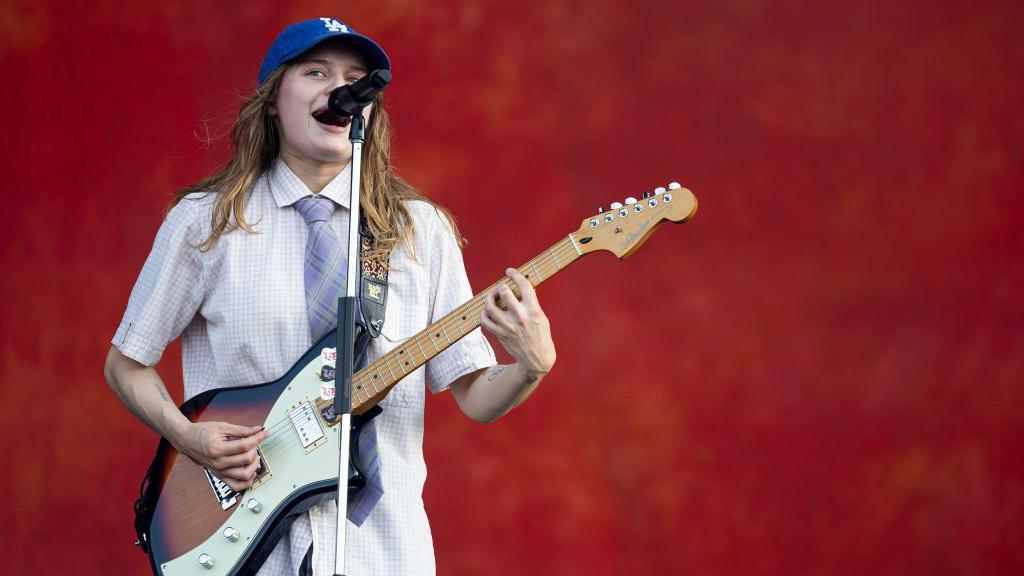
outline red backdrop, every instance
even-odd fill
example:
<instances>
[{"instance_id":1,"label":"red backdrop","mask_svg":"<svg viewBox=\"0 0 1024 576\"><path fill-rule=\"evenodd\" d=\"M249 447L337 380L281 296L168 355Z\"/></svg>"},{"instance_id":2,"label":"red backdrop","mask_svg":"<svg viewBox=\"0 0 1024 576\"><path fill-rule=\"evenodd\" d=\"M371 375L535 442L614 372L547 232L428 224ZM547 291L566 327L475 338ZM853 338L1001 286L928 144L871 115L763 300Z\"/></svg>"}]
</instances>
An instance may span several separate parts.
<instances>
[{"instance_id":1,"label":"red backdrop","mask_svg":"<svg viewBox=\"0 0 1024 576\"><path fill-rule=\"evenodd\" d=\"M696 192L702 208L692 224L663 228L630 260L590 256L540 289L560 353L556 370L527 404L494 425L480 426L461 416L447 394L428 401L425 451L430 472L425 495L441 574L1004 574L1024 572L1024 273L1021 190L1024 149L1022 10L1017 2L476 2L329 2L72 3L0 2L4 161L0 345L3 457L0 573L142 574L145 557L133 549L130 505L157 438L124 410L102 381L101 363L171 192L212 169L226 156L224 140L204 148L195 137L207 119L221 131L254 83L261 55L280 27L297 19L333 15L376 37L393 56L397 164L404 175L453 210L471 243L464 253L473 285L482 287L572 230L598 207L676 179ZM160 369L180 399L178 348L172 349Z\"/></svg>"}]
</instances>

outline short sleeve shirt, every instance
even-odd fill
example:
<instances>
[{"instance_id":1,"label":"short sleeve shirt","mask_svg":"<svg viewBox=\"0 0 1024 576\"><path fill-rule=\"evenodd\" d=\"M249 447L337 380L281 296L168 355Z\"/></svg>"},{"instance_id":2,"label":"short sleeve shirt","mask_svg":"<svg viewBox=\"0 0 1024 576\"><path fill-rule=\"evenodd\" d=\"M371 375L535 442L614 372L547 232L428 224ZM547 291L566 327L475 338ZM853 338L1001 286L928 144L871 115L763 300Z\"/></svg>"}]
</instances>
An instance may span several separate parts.
<instances>
[{"instance_id":1,"label":"short sleeve shirt","mask_svg":"<svg viewBox=\"0 0 1024 576\"><path fill-rule=\"evenodd\" d=\"M190 194L169 211L139 276L112 343L125 355L151 367L159 361L166 346L180 335L186 399L208 389L268 382L281 377L312 344L308 328L303 273L307 225L292 204L311 192L280 159L254 183L246 201L245 214L255 233L238 230L223 235L211 250L203 252L196 248L208 237L215 194ZM434 574L433 542L421 497L427 471L422 452L425 387L436 393L444 390L458 377L495 364L494 353L478 328L399 382L380 404L385 410L375 419L384 495L360 527L348 522L346 565L350 574ZM371 362L471 298L472 294L460 252L448 222L429 202L407 201L413 228L411 251L399 244L391 253L387 305L381 337L372 340L367 353ZM259 572L261 576L295 574L312 541L314 576L333 574L336 505L330 500L298 518ZM319 193L339 205L329 223L342 241L347 237L349 171L347 167Z\"/></svg>"}]
</instances>

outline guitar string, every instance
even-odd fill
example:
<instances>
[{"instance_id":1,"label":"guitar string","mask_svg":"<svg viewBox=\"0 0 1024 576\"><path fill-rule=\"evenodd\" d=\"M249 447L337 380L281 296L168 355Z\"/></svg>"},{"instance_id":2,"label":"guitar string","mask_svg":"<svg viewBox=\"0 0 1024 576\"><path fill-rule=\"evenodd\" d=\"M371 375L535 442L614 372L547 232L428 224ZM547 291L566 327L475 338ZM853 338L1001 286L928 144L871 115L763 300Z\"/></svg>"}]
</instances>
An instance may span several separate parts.
<instances>
[{"instance_id":1,"label":"guitar string","mask_svg":"<svg viewBox=\"0 0 1024 576\"><path fill-rule=\"evenodd\" d=\"M541 276L537 285L551 277L580 256L573 241L567 238L560 241L517 269L526 276ZM502 284L514 288L514 282L506 276L455 309L435 324L444 331L447 340L447 328L456 328L460 330L459 336L453 343L464 335L463 323L458 321L456 311L466 310L471 317L475 317L473 331L480 325L480 311L487 305L483 296ZM290 445L285 440L295 441L292 435L287 433L290 428L294 432L290 417L286 417L265 428L268 432L268 437L259 445L265 459L279 452L278 447ZM357 373L377 371L381 377L380 369L385 368L392 372L387 358L394 355L402 347L396 347ZM435 356L445 350L450 344L446 343L439 351L434 345L428 331L425 330L409 339L418 349L425 350L422 340L425 333ZM368 391L363 393L354 392L352 397L367 396L359 402L364 402L373 396ZM364 386L370 379L367 375L352 381ZM414 348L405 343L406 352L415 360ZM424 357L417 369L433 357L428 352ZM376 386L372 386L374 396L379 392ZM398 378L391 383L384 386L385 388L402 379ZM403 371L402 378L408 373Z\"/></svg>"}]
</instances>

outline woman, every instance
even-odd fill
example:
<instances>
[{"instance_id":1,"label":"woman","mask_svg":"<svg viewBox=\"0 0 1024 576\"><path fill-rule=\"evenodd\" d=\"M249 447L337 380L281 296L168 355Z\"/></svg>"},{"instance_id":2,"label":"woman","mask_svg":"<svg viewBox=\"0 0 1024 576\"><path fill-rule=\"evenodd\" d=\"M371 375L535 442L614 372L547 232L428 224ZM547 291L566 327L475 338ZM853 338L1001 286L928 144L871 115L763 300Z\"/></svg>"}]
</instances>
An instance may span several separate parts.
<instances>
[{"instance_id":1,"label":"woman","mask_svg":"<svg viewBox=\"0 0 1024 576\"><path fill-rule=\"evenodd\" d=\"M390 68L390 62L380 46L334 19L323 18L293 24L280 34L263 59L257 91L245 102L232 129L233 157L222 171L178 193L138 279L104 365L107 381L130 411L182 452L208 468L238 492L252 484L257 466L256 449L267 432L229 422L190 423L174 405L154 367L167 344L181 334L186 398L208 389L264 382L279 378L328 327L315 321L307 255L313 227L329 224L335 251L347 233L351 150L347 121L325 111L329 92L378 68ZM450 389L463 413L480 422L494 421L527 398L554 363L555 353L547 320L528 281L511 268L507 271L523 295L519 300L504 286L488 296L481 322L516 361L508 366L496 366L492 349L477 329L401 381L380 404L385 411L372 422L379 458L379 499L348 525L347 565L351 574L434 573L434 560L429 528L421 500L425 471L422 453L424 384L434 393ZM394 174L389 162L388 118L379 95L365 113L368 123L364 150L362 208L375 242L370 255L389 259L387 308L381 337L372 340L367 351L372 361L472 297L462 262L457 232L448 214ZM260 574L333 574L336 506L332 499L297 519L262 567ZM343 269L343 257L318 273L330 277ZM320 216L309 216L308 205L328 207Z\"/></svg>"}]
</instances>

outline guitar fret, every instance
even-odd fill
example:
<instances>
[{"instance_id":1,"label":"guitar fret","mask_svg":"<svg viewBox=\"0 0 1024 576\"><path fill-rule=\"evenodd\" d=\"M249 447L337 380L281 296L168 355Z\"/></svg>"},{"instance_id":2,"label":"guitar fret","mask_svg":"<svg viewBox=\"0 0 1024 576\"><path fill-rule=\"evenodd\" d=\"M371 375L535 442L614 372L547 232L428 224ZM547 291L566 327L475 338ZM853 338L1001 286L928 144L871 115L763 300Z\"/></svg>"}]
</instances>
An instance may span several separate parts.
<instances>
[{"instance_id":1,"label":"guitar fret","mask_svg":"<svg viewBox=\"0 0 1024 576\"><path fill-rule=\"evenodd\" d=\"M405 370L404 365L408 363L401 360L401 356L408 354L408 357L412 357L411 353L409 352L409 348L407 344L401 348L394 352L393 353L398 360L400 368L404 371L402 372L406 374L409 372Z\"/></svg>"},{"instance_id":2,"label":"guitar fret","mask_svg":"<svg viewBox=\"0 0 1024 576\"><path fill-rule=\"evenodd\" d=\"M381 382L385 380L380 372L379 368L373 369L376 374L375 378L379 378ZM371 378L371 385L373 388L375 393L379 392L379 390L377 390L376 386L372 384L372 382L374 378Z\"/></svg>"},{"instance_id":3,"label":"guitar fret","mask_svg":"<svg viewBox=\"0 0 1024 576\"><path fill-rule=\"evenodd\" d=\"M468 301L463 307L463 312L461 322L465 322L468 317L468 320L474 328L480 323L473 319L473 311L471 307L476 300L477 299L473 298Z\"/></svg>"},{"instance_id":4,"label":"guitar fret","mask_svg":"<svg viewBox=\"0 0 1024 576\"><path fill-rule=\"evenodd\" d=\"M395 357L395 359L399 367L402 371L403 375L408 373L407 372L403 367L401 362L394 353L393 351L390 355Z\"/></svg>"},{"instance_id":5,"label":"guitar fret","mask_svg":"<svg viewBox=\"0 0 1024 576\"><path fill-rule=\"evenodd\" d=\"M541 280L541 274L537 268L535 261L536 260L531 260L529 263L533 268L537 282L538 284Z\"/></svg>"},{"instance_id":6,"label":"guitar fret","mask_svg":"<svg viewBox=\"0 0 1024 576\"><path fill-rule=\"evenodd\" d=\"M419 349L422 356L424 362L426 362L428 358L427 354L426 354L421 345L418 337L414 337L413 339L415 343Z\"/></svg>"},{"instance_id":7,"label":"guitar fret","mask_svg":"<svg viewBox=\"0 0 1024 576\"><path fill-rule=\"evenodd\" d=\"M397 381L399 379L395 377L395 374L392 369L389 362L387 361L389 354L385 354L387 355L382 356L380 360L382 361L389 372L393 381Z\"/></svg>"},{"instance_id":8,"label":"guitar fret","mask_svg":"<svg viewBox=\"0 0 1024 576\"><path fill-rule=\"evenodd\" d=\"M391 380L395 380L394 373L391 368L387 363L387 355L384 355L376 362L373 364L383 364L387 370L388 374L391 374ZM380 367L378 367L376 371L380 372ZM380 377L385 377L382 373Z\"/></svg>"},{"instance_id":9,"label":"guitar fret","mask_svg":"<svg viewBox=\"0 0 1024 576\"><path fill-rule=\"evenodd\" d=\"M551 248L550 250L550 247L547 251L548 253L551 257L554 263L557 270L558 270L562 269L558 262L557 258Z\"/></svg>"},{"instance_id":10,"label":"guitar fret","mask_svg":"<svg viewBox=\"0 0 1024 576\"><path fill-rule=\"evenodd\" d=\"M577 254L577 255L582 256L582 251L581 251L572 234L570 233L568 236L569 241L570 241L572 246L575 250Z\"/></svg>"},{"instance_id":11,"label":"guitar fret","mask_svg":"<svg viewBox=\"0 0 1024 576\"><path fill-rule=\"evenodd\" d=\"M437 345L433 331L432 330L426 334L428 340L433 347L435 356L440 350ZM433 324L429 328L433 329Z\"/></svg>"},{"instance_id":12,"label":"guitar fret","mask_svg":"<svg viewBox=\"0 0 1024 576\"><path fill-rule=\"evenodd\" d=\"M452 342L444 328L443 323L444 322L439 322L438 325L441 331L440 333L444 335L449 345L453 343Z\"/></svg>"}]
</instances>

